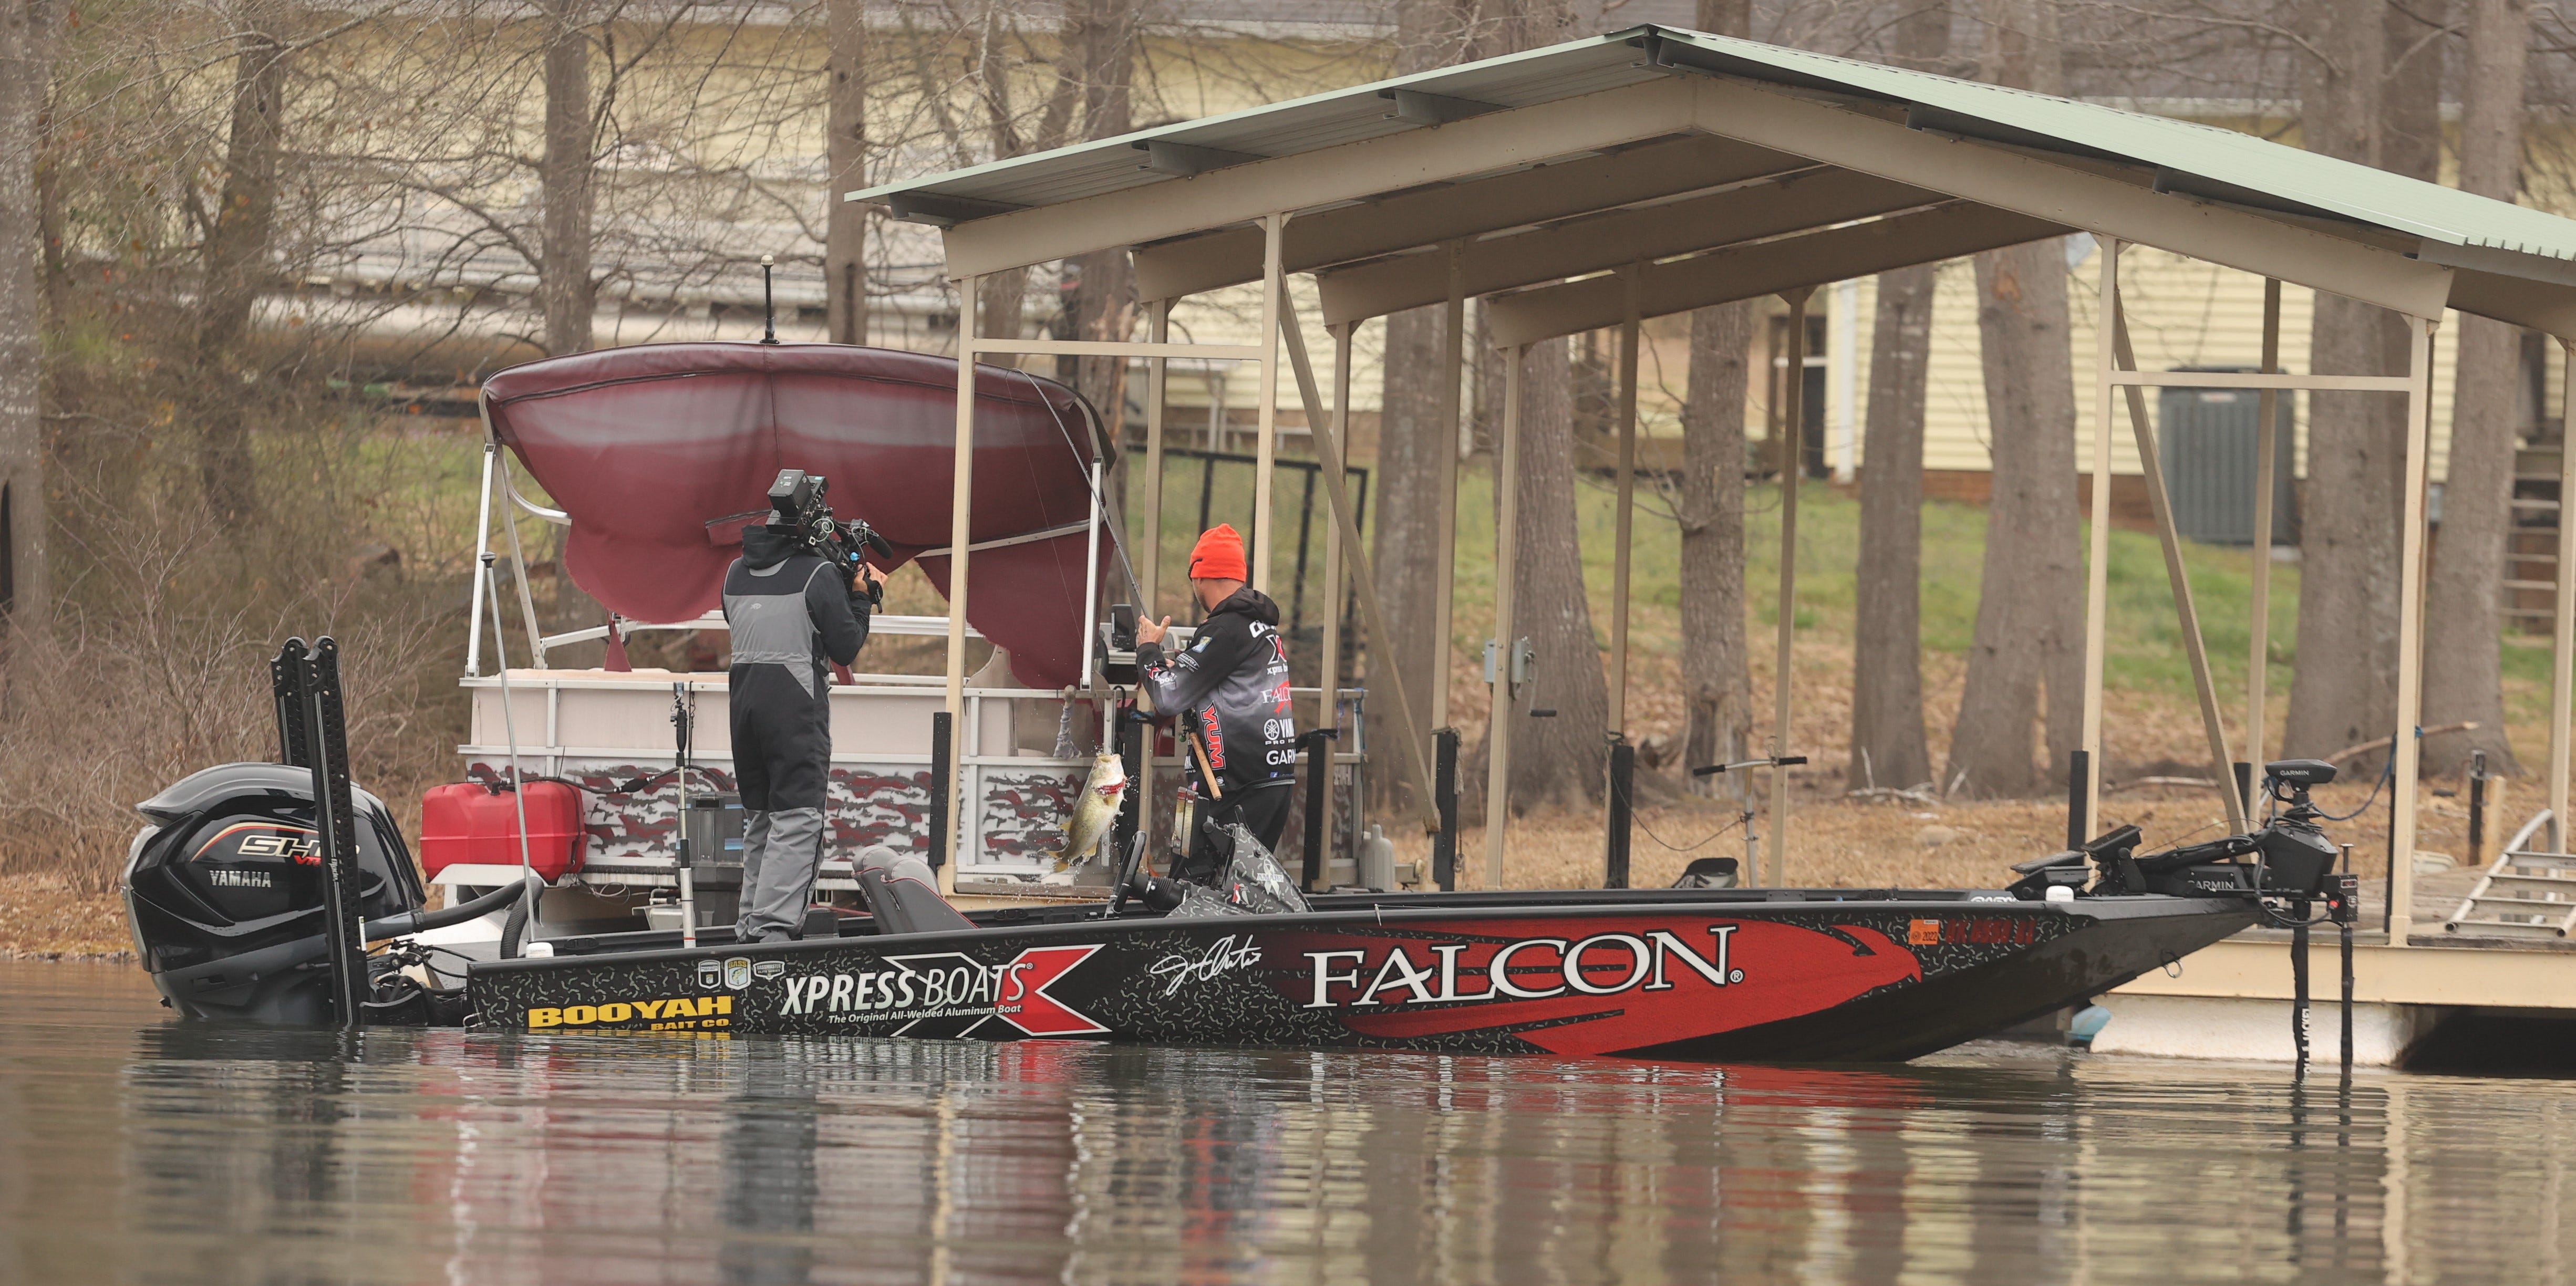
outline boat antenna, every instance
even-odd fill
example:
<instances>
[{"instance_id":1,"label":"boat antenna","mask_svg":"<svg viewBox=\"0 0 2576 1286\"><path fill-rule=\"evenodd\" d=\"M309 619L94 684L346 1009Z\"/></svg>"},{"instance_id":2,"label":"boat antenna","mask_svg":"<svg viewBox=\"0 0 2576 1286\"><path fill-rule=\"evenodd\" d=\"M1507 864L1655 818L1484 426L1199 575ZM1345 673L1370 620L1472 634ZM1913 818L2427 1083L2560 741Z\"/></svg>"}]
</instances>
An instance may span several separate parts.
<instances>
[{"instance_id":1,"label":"boat antenna","mask_svg":"<svg viewBox=\"0 0 2576 1286\"><path fill-rule=\"evenodd\" d=\"M760 343L773 346L779 344L775 329L774 295L772 281L774 258L772 254L764 253L760 261L763 272L764 298L764 336Z\"/></svg>"}]
</instances>

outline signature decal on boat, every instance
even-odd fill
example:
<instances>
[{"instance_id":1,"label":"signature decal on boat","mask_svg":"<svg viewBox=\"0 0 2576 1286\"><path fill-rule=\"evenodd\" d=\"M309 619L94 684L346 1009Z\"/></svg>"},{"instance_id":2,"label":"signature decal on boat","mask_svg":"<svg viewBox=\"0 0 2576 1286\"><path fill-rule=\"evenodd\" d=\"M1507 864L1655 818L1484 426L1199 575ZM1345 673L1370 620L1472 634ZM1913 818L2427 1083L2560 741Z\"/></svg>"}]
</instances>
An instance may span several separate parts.
<instances>
[{"instance_id":1,"label":"signature decal on boat","mask_svg":"<svg viewBox=\"0 0 2576 1286\"><path fill-rule=\"evenodd\" d=\"M1185 984L1204 981L1258 964L1262 958L1261 950L1248 937L1229 934L1195 952L1183 951L1163 956L1150 966L1146 972L1165 983L1160 994L1166 997L1176 995Z\"/></svg>"}]
</instances>

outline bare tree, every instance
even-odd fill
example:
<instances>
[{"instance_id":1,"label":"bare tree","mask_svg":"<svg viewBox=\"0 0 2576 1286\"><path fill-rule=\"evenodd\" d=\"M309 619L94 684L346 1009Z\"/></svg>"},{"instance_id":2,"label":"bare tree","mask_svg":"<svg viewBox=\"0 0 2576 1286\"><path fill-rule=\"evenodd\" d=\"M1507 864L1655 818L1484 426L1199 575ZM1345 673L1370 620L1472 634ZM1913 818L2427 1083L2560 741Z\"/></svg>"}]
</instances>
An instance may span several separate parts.
<instances>
[{"instance_id":1,"label":"bare tree","mask_svg":"<svg viewBox=\"0 0 2576 1286\"><path fill-rule=\"evenodd\" d=\"M2427 581L2423 722L2430 726L2474 722L2475 730L2432 737L2425 748L2428 771L2462 772L2472 751L2485 750L2491 770L2519 774L2505 729L2500 660L2503 584L2519 423L2522 331L2506 324L2464 314L2459 318L2456 383L2441 533ZM2459 186L2468 191L2511 202L2521 189L2522 127L2531 27L2528 0L2469 0L2459 143Z\"/></svg>"},{"instance_id":2,"label":"bare tree","mask_svg":"<svg viewBox=\"0 0 2576 1286\"><path fill-rule=\"evenodd\" d=\"M0 227L11 230L5 251L0 251L0 625L40 636L49 628L52 602L47 533L48 514L45 448L41 414L42 324L37 166L41 144L40 120L45 107L62 8L58 0L12 0L0 9Z\"/></svg>"},{"instance_id":3,"label":"bare tree","mask_svg":"<svg viewBox=\"0 0 2576 1286\"><path fill-rule=\"evenodd\" d=\"M1074 75L1084 138L1096 140L1127 134L1132 128L1132 87L1137 35L1137 0L1081 0L1067 9L1067 68ZM1125 340L1131 334L1136 313L1135 283L1131 256L1122 248L1078 256L1064 266L1072 337L1089 340ZM1114 426L1124 421L1126 359L1111 357L1074 358L1059 374L1091 400Z\"/></svg>"},{"instance_id":4,"label":"bare tree","mask_svg":"<svg viewBox=\"0 0 2576 1286\"><path fill-rule=\"evenodd\" d=\"M1922 476L1935 265L1924 265L1879 275L1877 282L1865 440L1857 571L1851 758L1846 783L1903 787L1932 780L1921 694L1920 589ZM1946 60L1951 15L1945 5L1928 5L1899 19L1890 61L1930 71Z\"/></svg>"},{"instance_id":5,"label":"bare tree","mask_svg":"<svg viewBox=\"0 0 2576 1286\"><path fill-rule=\"evenodd\" d=\"M1435 558L1440 545L1442 454L1458 452L1458 426L1442 419L1444 377L1443 308L1433 305L1386 317L1376 471L1373 476L1371 561L1381 601L1414 608L1395 612L1387 624L1389 637L1369 640L1368 663L1374 672L1400 674L1408 692L1427 693L1449 685L1450 640L1435 637L1435 613L1428 609L1441 583ZM1475 33L1474 0L1404 0L1396 7L1395 73L1412 74L1456 62L1470 54ZM1412 788L1395 755L1378 756L1377 790L1409 793ZM1417 699L1426 719L1430 708L1427 696Z\"/></svg>"},{"instance_id":6,"label":"bare tree","mask_svg":"<svg viewBox=\"0 0 2576 1286\"><path fill-rule=\"evenodd\" d=\"M240 521L255 510L256 490L250 436L238 389L259 374L240 352L257 298L275 280L272 258L289 59L291 8L280 0L249 0L233 16L237 23L228 140L215 210L200 212L204 263L196 345L201 373L217 377L200 407L200 459L206 498L214 514L228 521Z\"/></svg>"},{"instance_id":7,"label":"bare tree","mask_svg":"<svg viewBox=\"0 0 2576 1286\"><path fill-rule=\"evenodd\" d=\"M868 39L865 0L827 0L826 20L828 51L826 230L823 256L829 333L834 343L863 344L868 340L866 264L867 210L840 199L845 192L866 186L867 129L866 110Z\"/></svg>"},{"instance_id":8,"label":"bare tree","mask_svg":"<svg viewBox=\"0 0 2576 1286\"><path fill-rule=\"evenodd\" d=\"M1937 268L1926 264L1883 274L1878 278L1866 427L1857 573L1850 784L1903 787L1932 780L1922 701L1920 619L1921 503L1930 324Z\"/></svg>"},{"instance_id":9,"label":"bare tree","mask_svg":"<svg viewBox=\"0 0 2576 1286\"><path fill-rule=\"evenodd\" d=\"M2321 755L2392 732L2395 718L2398 528L2405 446L2404 400L2384 394L2321 392L2310 394L2308 475L2302 523L2302 565L2295 667L2282 746L2284 755ZM2364 0L2314 0L2302 16L2313 55L2303 65L2301 125L2308 149L2429 179L2438 156L2437 69L2431 43L2392 40L2421 30L2397 7ZM2312 318L2311 367L2318 374L2394 374L2404 371L2410 349L2404 321L2391 312L2346 297L2319 293ZM2381 762L2373 757L2357 767L2375 773Z\"/></svg>"},{"instance_id":10,"label":"bare tree","mask_svg":"<svg viewBox=\"0 0 2576 1286\"><path fill-rule=\"evenodd\" d=\"M592 269L596 125L591 83L593 40L587 26L593 19L588 0L546 0L542 6L543 80L545 105L544 152L539 168L542 209L539 286L546 349L557 356L591 349L597 290Z\"/></svg>"},{"instance_id":11,"label":"bare tree","mask_svg":"<svg viewBox=\"0 0 2576 1286\"><path fill-rule=\"evenodd\" d=\"M1745 606L1745 409L1750 383L1749 357L1757 318L1751 303L1700 309L1692 313L1683 427L1683 466L1674 511L1680 534L1677 623L1685 716L1682 768L1742 759L1750 734L1752 705ZM1712 789L1711 779L1685 777L1687 788L1704 793Z\"/></svg>"},{"instance_id":12,"label":"bare tree","mask_svg":"<svg viewBox=\"0 0 2576 1286\"><path fill-rule=\"evenodd\" d=\"M1534 654L1529 683L1515 700L1493 717L1515 719L1509 781L1513 801L1520 810L1548 802L1571 804L1600 799L1608 750L1599 730L1606 725L1607 688L1584 583L1577 527L1570 345L1561 338L1528 347L1522 367L1516 529L1498 536L1516 543L1514 579L1515 631L1530 639Z\"/></svg>"},{"instance_id":13,"label":"bare tree","mask_svg":"<svg viewBox=\"0 0 2576 1286\"><path fill-rule=\"evenodd\" d=\"M1978 255L1979 324L1989 422L1992 485L1978 614L1944 787L1983 797L2029 794L2062 777L2081 736L2083 586L2074 446L2074 415L2064 242L2053 239ZM2045 93L2063 93L2065 86L2056 0L1989 0L1982 60L1988 80ZM2035 773L2031 749L2045 691L2046 766Z\"/></svg>"},{"instance_id":14,"label":"bare tree","mask_svg":"<svg viewBox=\"0 0 2576 1286\"><path fill-rule=\"evenodd\" d=\"M1684 721L1680 769L1741 759L1751 730L1751 696L1744 595L1745 409L1749 388L1748 356L1756 325L1755 304L1745 302L1695 310L1691 315L1686 397L1682 419L1684 461L1673 508L1680 533L1677 606ZM1698 0L1695 19L1700 29L1719 35L1750 35L1751 0ZM1684 776L1685 789L1704 794L1716 788L1713 779Z\"/></svg>"}]
</instances>

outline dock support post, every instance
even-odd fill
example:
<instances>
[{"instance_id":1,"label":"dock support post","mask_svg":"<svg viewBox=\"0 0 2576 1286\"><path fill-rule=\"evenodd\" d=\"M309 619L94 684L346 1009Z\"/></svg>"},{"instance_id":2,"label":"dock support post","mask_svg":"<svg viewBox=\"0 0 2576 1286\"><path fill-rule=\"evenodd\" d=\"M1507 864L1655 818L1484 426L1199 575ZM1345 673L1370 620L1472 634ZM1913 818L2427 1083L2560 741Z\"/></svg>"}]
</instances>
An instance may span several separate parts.
<instances>
[{"instance_id":1,"label":"dock support post","mask_svg":"<svg viewBox=\"0 0 2576 1286\"><path fill-rule=\"evenodd\" d=\"M2434 336L2439 319L2408 318L2411 355L2407 400L2407 439L2404 466L2399 583L2396 694L2397 716L2392 751L2394 760L2388 941L2392 947L2404 947L2411 927L2413 856L2417 831L2417 795L2421 753L2422 619L2426 490L2428 473Z\"/></svg>"},{"instance_id":2,"label":"dock support post","mask_svg":"<svg viewBox=\"0 0 2576 1286\"><path fill-rule=\"evenodd\" d=\"M2089 475L2091 484L2082 717L2080 742L2083 774L2081 819L2088 830L2100 811L2100 777L2102 742L2102 693L2107 621L2107 565L2109 550L2111 429L2113 386L2110 381L2115 366L2114 319L2120 306L2118 261L2123 245L2114 238L2099 238L2100 261L2097 321L2096 410Z\"/></svg>"},{"instance_id":3,"label":"dock support post","mask_svg":"<svg viewBox=\"0 0 2576 1286\"><path fill-rule=\"evenodd\" d=\"M979 349L978 296L981 276L969 275L959 280L958 375L955 416L951 528L948 556L948 611L946 635L945 714L948 745L965 718L966 630L974 437L975 369ZM934 816L949 823L933 830L932 853L943 895L953 893L957 874L955 818L959 817L957 783L962 774L952 770L934 779Z\"/></svg>"},{"instance_id":4,"label":"dock support post","mask_svg":"<svg viewBox=\"0 0 2576 1286\"><path fill-rule=\"evenodd\" d=\"M1159 557L1162 540L1162 497L1164 481L1164 430L1168 389L1168 358L1148 357L1145 398L1146 460L1142 489L1140 535L1137 540L1139 619L1158 619ZM1150 836L1154 825L1154 734L1148 729L1138 729L1139 746L1129 772L1135 785L1127 794L1138 806L1133 830ZM1167 343L1170 314L1175 300L1163 299L1149 304L1149 340L1156 344ZM1145 850L1149 858L1155 849L1149 837ZM1123 862L1125 849L1116 852Z\"/></svg>"},{"instance_id":5,"label":"dock support post","mask_svg":"<svg viewBox=\"0 0 2576 1286\"><path fill-rule=\"evenodd\" d=\"M2091 819L2089 813L2090 752L2079 748L2070 753L2068 791L2067 849L2080 849L2090 838Z\"/></svg>"},{"instance_id":6,"label":"dock support post","mask_svg":"<svg viewBox=\"0 0 2576 1286\"><path fill-rule=\"evenodd\" d=\"M1633 513L1640 327L1638 293L1639 265L1632 265L1623 271L1626 313L1620 328L1617 381L1617 444L1614 555L1610 620L1610 645L1607 731L1614 740L1624 736L1628 662L1633 533Z\"/></svg>"},{"instance_id":7,"label":"dock support post","mask_svg":"<svg viewBox=\"0 0 2576 1286\"><path fill-rule=\"evenodd\" d=\"M1495 569L1495 632L1490 654L1494 670L1490 697L1488 785L1486 803L1487 891L1503 889L1508 806L1513 696L1512 671L1514 658L1518 529L1518 454L1525 345L1505 349L1504 403L1501 435L1496 454L1494 490L1497 510Z\"/></svg>"},{"instance_id":8,"label":"dock support post","mask_svg":"<svg viewBox=\"0 0 2576 1286\"><path fill-rule=\"evenodd\" d=\"M1812 290L1802 287L1781 295L1788 302L1787 361L1778 448L1781 486L1781 537L1777 610L1770 808L1772 885L1787 887L1789 766L1781 761L1788 757L1792 689L1798 505L1804 426L1804 366L1806 347L1806 305ZM1755 871L1753 883L1763 883Z\"/></svg>"},{"instance_id":9,"label":"dock support post","mask_svg":"<svg viewBox=\"0 0 2576 1286\"><path fill-rule=\"evenodd\" d=\"M1267 594L1272 589L1271 557L1274 521L1271 491L1275 472L1279 339L1279 328L1285 314L1282 240L1287 215L1275 212L1264 218L1264 263L1262 316L1263 350L1258 389L1254 508L1250 574L1252 588Z\"/></svg>"},{"instance_id":10,"label":"dock support post","mask_svg":"<svg viewBox=\"0 0 2576 1286\"><path fill-rule=\"evenodd\" d=\"M1338 522L1327 522L1323 534L1322 614L1318 666L1318 696L1315 729L1338 732L1340 716L1338 689L1341 676L1341 637L1344 584L1341 531ZM1348 441L1352 368L1352 323L1328 327L1334 346L1334 398L1331 413L1331 438L1337 442ZM1326 749L1321 777L1327 801L1322 820L1327 827L1331 825L1336 753ZM1328 865L1333 846L1327 845L1326 860ZM1318 471L1323 468L1319 452Z\"/></svg>"},{"instance_id":11,"label":"dock support post","mask_svg":"<svg viewBox=\"0 0 2576 1286\"><path fill-rule=\"evenodd\" d=\"M1638 379L1641 326L1638 292L1642 265L1632 264L1623 270L1625 313L1620 330L1617 381L1617 433L1615 541L1610 632L1610 661L1606 736L1612 745L1603 887L1626 887L1630 822L1629 781L1619 775L1623 754L1633 770L1633 750L1624 734L1629 650Z\"/></svg>"},{"instance_id":12,"label":"dock support post","mask_svg":"<svg viewBox=\"0 0 2576 1286\"><path fill-rule=\"evenodd\" d=\"M1444 312L1439 424L1447 446L1437 456L1439 513L1433 529L1436 541L1430 684L1426 721L1411 733L1419 740L1427 730L1449 727L1450 668L1453 651L1454 590L1457 534L1457 496L1459 463L1468 447L1461 392L1466 367L1465 298L1460 259L1464 244L1453 241L1445 249L1449 293Z\"/></svg>"},{"instance_id":13,"label":"dock support post","mask_svg":"<svg viewBox=\"0 0 2576 1286\"><path fill-rule=\"evenodd\" d=\"M2251 809L2251 767L2267 761L2268 641L2271 555L2274 546L2278 399L2281 391L2267 388L2258 392L2257 458L2253 548L2256 556L2251 571L2249 614L2250 641L2244 750L2248 760L2245 782L2240 783L2240 793ZM2281 282L2275 278L2265 279L2261 366L2263 374L2279 374Z\"/></svg>"}]
</instances>

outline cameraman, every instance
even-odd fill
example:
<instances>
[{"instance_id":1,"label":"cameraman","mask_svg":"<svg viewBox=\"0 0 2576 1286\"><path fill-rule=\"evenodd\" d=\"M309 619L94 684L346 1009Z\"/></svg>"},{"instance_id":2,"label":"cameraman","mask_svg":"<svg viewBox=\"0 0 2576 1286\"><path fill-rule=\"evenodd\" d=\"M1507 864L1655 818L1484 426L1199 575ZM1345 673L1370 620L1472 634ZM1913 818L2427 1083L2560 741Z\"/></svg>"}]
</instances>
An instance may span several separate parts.
<instances>
[{"instance_id":1,"label":"cameraman","mask_svg":"<svg viewBox=\"0 0 2576 1286\"><path fill-rule=\"evenodd\" d=\"M881 577L865 564L848 581L799 541L797 527L754 524L742 528L743 555L728 568L723 585L723 613L731 629L732 653L728 684L733 755L745 818L743 887L736 939L745 943L800 938L825 835L825 803L831 745L826 661L849 666L867 638L870 612L880 593Z\"/></svg>"},{"instance_id":2,"label":"cameraman","mask_svg":"<svg viewBox=\"0 0 2576 1286\"><path fill-rule=\"evenodd\" d=\"M1247 562L1239 535L1227 524L1205 532L1192 553L1188 572L1194 596L1206 614L1189 647L1167 657L1162 646L1170 620L1140 622L1137 632L1141 688L1150 693L1157 718L1176 718L1178 734L1195 745L1188 758L1202 805L1198 816L1220 828L1239 821L1265 849L1274 850L1287 819L1296 755L1288 660L1278 629L1279 609L1269 597L1246 586ZM1174 875L1194 883L1212 886L1220 877L1221 846L1201 824Z\"/></svg>"}]
</instances>

